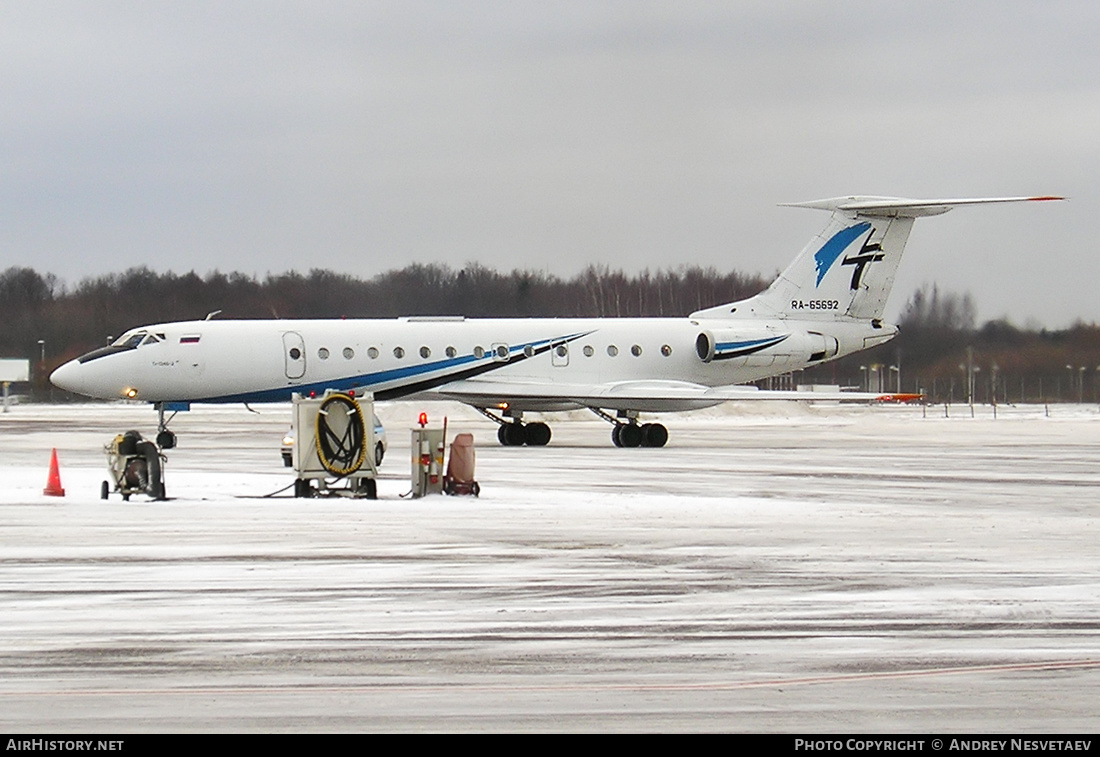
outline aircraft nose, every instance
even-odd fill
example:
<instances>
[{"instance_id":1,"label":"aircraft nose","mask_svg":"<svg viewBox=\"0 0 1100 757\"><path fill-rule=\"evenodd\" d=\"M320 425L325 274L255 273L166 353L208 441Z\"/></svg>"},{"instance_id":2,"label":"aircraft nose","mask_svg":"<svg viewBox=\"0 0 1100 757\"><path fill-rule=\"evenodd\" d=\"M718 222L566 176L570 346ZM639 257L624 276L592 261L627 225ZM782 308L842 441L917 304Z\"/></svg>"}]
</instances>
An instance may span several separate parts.
<instances>
[{"instance_id":1,"label":"aircraft nose","mask_svg":"<svg viewBox=\"0 0 1100 757\"><path fill-rule=\"evenodd\" d=\"M81 358L69 361L56 369L50 376L50 381L56 386L67 391L90 397L106 399L128 398L133 399L137 397L137 390L128 385L121 384L118 373L126 368L125 364L112 363L108 360L101 360L96 357L91 358L87 355Z\"/></svg>"},{"instance_id":2,"label":"aircraft nose","mask_svg":"<svg viewBox=\"0 0 1100 757\"><path fill-rule=\"evenodd\" d=\"M63 364L52 372L50 376L50 380L53 385L64 390L77 393L81 393L82 383L79 379L80 369L78 361L73 360Z\"/></svg>"}]
</instances>

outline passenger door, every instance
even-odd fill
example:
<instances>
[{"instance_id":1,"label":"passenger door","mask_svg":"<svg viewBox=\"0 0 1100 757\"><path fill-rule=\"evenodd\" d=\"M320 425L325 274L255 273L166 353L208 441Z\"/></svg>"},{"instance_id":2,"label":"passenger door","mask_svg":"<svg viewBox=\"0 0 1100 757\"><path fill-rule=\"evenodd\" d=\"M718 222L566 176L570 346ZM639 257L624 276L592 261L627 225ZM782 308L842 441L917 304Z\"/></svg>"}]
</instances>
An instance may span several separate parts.
<instances>
[{"instance_id":1,"label":"passenger door","mask_svg":"<svg viewBox=\"0 0 1100 757\"><path fill-rule=\"evenodd\" d=\"M306 369L305 348L303 337L296 332L284 332L283 337L285 365L285 372L288 379L300 379L304 374Z\"/></svg>"}]
</instances>

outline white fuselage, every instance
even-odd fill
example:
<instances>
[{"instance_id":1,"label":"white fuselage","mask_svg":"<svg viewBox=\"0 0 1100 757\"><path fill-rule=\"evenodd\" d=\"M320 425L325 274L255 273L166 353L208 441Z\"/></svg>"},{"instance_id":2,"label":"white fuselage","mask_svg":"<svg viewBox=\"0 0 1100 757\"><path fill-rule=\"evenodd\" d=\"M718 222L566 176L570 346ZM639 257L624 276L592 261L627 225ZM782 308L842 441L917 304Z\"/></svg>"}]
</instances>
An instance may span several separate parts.
<instances>
[{"instance_id":1,"label":"white fuselage","mask_svg":"<svg viewBox=\"0 0 1100 757\"><path fill-rule=\"evenodd\" d=\"M326 389L371 391L378 400L433 393L484 407L507 403L519 409L554 410L589 404L572 398L619 385L654 386L651 403L633 393L623 404L634 410L678 410L717 404L683 398L665 390L679 384L712 387L740 384L806 367L888 340L896 330L863 322L680 318L584 319L509 319L403 318L388 320L291 320L191 321L148 326L129 332L111 346L60 366L51 379L59 386L87 395L106 398L125 397L152 402L259 402L288 400L292 393L321 393ZM599 405L615 408L614 400Z\"/></svg>"}]
</instances>

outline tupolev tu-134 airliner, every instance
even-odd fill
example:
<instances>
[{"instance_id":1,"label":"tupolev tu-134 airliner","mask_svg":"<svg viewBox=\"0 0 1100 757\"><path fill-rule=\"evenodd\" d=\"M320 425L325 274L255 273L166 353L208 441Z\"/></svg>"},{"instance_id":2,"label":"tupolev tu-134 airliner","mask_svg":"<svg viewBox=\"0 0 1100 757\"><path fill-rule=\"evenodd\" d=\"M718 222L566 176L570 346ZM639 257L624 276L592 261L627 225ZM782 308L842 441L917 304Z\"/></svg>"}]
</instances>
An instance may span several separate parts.
<instances>
[{"instance_id":1,"label":"tupolev tu-134 airliner","mask_svg":"<svg viewBox=\"0 0 1100 757\"><path fill-rule=\"evenodd\" d=\"M50 378L57 387L92 397L142 400L158 405L164 434L164 408L181 409L192 403L287 402L293 393L319 395L327 390L372 392L375 399L426 398L455 400L473 406L498 422L501 444L540 446L549 443L552 430L543 422L523 423L523 414L587 408L613 424L612 441L618 446L664 446L669 434L661 423L637 423L639 413L694 410L733 400L797 398L797 392L760 391L744 384L832 360L884 343L898 332L881 317L914 220L966 205L1063 199L1043 197L919 200L873 197L843 197L791 205L832 211L831 220L766 290L745 300L706 308L684 318L470 319L459 317L410 317L382 320L205 320L158 324L131 329L113 343L60 366ZM874 398L870 395L813 393L815 399Z\"/></svg>"}]
</instances>

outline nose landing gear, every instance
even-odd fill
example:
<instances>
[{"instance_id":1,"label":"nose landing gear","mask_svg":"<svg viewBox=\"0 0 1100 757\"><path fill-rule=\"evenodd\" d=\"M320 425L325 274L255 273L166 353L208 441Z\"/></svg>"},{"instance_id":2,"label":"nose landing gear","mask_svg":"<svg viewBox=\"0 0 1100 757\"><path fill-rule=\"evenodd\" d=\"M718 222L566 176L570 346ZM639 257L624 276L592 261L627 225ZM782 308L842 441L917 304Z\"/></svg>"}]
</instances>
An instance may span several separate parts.
<instances>
[{"instance_id":1,"label":"nose landing gear","mask_svg":"<svg viewBox=\"0 0 1100 757\"><path fill-rule=\"evenodd\" d=\"M173 411L171 416L165 419L165 403L160 402L155 404L158 412L158 432L156 438L156 445L162 450L172 449L176 446L177 440L176 435L167 428L167 424L175 415L177 411Z\"/></svg>"}]
</instances>

